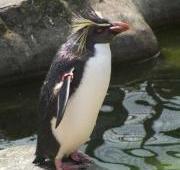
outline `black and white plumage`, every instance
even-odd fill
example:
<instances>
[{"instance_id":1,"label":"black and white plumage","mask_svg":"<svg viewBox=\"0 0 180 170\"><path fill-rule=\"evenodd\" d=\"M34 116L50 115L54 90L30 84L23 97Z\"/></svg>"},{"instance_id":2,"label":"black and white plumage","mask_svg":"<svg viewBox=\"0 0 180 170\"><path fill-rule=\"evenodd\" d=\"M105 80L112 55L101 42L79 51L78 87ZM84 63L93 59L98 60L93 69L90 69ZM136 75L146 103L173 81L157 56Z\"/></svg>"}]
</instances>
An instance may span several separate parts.
<instances>
[{"instance_id":1,"label":"black and white plumage","mask_svg":"<svg viewBox=\"0 0 180 170\"><path fill-rule=\"evenodd\" d=\"M77 150L79 146L88 140L96 123L98 113L105 97L109 85L111 70L111 54L109 42L115 35L128 29L128 25L121 22L113 24L97 15L94 11L86 13L85 17L76 17L73 22L72 28L72 32L67 41L61 47L53 61L45 80L41 90L40 101L40 126L38 136L36 155L35 163L41 163L47 158L54 160L60 160ZM59 170L58 168L56 164L56 168Z\"/></svg>"}]
</instances>

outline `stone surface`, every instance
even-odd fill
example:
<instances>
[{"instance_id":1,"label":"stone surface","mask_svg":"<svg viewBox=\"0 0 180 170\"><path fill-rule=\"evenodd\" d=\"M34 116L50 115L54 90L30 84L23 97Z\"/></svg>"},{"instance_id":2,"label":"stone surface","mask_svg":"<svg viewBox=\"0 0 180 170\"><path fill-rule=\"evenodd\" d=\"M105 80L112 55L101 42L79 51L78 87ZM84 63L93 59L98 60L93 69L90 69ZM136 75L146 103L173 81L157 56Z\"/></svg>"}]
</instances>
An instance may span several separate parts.
<instances>
[{"instance_id":1,"label":"stone surface","mask_svg":"<svg viewBox=\"0 0 180 170\"><path fill-rule=\"evenodd\" d=\"M19 1L16 1L16 3L5 8L0 8L0 55L1 53L0 62L0 76L2 80L25 77L41 74L49 65L56 51L59 46L64 40L66 36L69 26L66 19L68 16L68 12L63 4L58 1L53 0L48 3L45 1L23 1L19 7ZM2 3L3 7L6 5Z\"/></svg>"},{"instance_id":2,"label":"stone surface","mask_svg":"<svg viewBox=\"0 0 180 170\"><path fill-rule=\"evenodd\" d=\"M34 155L35 151L35 142L36 144L35 136L31 136L33 137L29 137L22 139L18 140L9 142L5 141L4 142L0 141L0 142L4 149L0 150L0 170L46 170L55 170L53 166L51 165L44 167L40 167L36 166L32 163L35 157ZM94 162L91 166L86 169L89 170L108 170L107 167L111 167L111 165L106 166L104 163L94 160ZM124 170L123 167L122 165L122 170ZM81 149L83 152L83 147Z\"/></svg>"},{"instance_id":3,"label":"stone surface","mask_svg":"<svg viewBox=\"0 0 180 170\"><path fill-rule=\"evenodd\" d=\"M84 0L73 1L71 0L66 1L62 0L58 1L58 0L47 1L39 0L34 1L26 0L1 0L0 3L0 73L1 83L10 80L24 78L31 76L36 76L47 71L52 59L60 45L64 42L69 30L70 17L71 9L75 10L79 10L79 8L85 8L86 4ZM112 43L113 62L118 64L125 61L131 62L140 59L147 59L157 54L159 49L157 40L150 26L155 28L159 26L180 21L180 0L174 0L173 2L166 0L162 0L158 1L154 0L149 1L147 0L114 0L110 1L106 0L93 0L90 1L93 8L101 12L103 16L112 20L122 20L127 21L130 25L131 29L125 33L116 37Z\"/></svg>"},{"instance_id":4,"label":"stone surface","mask_svg":"<svg viewBox=\"0 0 180 170\"><path fill-rule=\"evenodd\" d=\"M18 6L24 1L26 0L1 0L0 3L0 8L6 8L10 6Z\"/></svg>"},{"instance_id":5,"label":"stone surface","mask_svg":"<svg viewBox=\"0 0 180 170\"><path fill-rule=\"evenodd\" d=\"M180 23L180 1L178 0L168 1L170 0L133 0L134 4L138 7L139 10L142 14L149 25L154 28L157 28L161 26L165 26L166 27L170 25L174 25L178 23Z\"/></svg>"},{"instance_id":6,"label":"stone surface","mask_svg":"<svg viewBox=\"0 0 180 170\"><path fill-rule=\"evenodd\" d=\"M113 59L114 63L119 63L123 61L130 61L141 59L145 59L153 56L159 51L158 46L158 44L156 38L148 24L145 21L142 15L138 10L133 1L134 0L111 0L113 1L104 0L100 3L99 4L99 0L94 0L91 5L98 11L100 11L104 17L114 21L122 20L128 22L130 26L130 30L122 34L121 34L115 38L111 45L112 49Z\"/></svg>"}]
</instances>

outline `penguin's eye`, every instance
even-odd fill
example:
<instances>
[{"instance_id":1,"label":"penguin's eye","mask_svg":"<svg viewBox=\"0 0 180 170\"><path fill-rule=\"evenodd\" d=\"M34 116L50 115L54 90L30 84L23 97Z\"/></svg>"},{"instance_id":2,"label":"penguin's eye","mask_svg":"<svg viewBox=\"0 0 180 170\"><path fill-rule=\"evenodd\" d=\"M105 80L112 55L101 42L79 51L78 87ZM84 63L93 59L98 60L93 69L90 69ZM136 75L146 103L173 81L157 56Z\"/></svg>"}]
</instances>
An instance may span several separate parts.
<instances>
[{"instance_id":1,"label":"penguin's eye","mask_svg":"<svg viewBox=\"0 0 180 170\"><path fill-rule=\"evenodd\" d=\"M102 33L107 29L103 28L98 28L94 31L99 34L100 33Z\"/></svg>"}]
</instances>

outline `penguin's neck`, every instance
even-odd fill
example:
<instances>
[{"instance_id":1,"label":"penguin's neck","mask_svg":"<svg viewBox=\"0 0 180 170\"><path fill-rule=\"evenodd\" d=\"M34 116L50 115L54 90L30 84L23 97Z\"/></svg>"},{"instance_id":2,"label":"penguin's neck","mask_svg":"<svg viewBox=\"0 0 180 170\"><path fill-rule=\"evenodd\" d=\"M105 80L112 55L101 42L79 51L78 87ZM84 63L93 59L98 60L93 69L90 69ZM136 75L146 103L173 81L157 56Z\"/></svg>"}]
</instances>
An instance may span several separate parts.
<instances>
[{"instance_id":1,"label":"penguin's neck","mask_svg":"<svg viewBox=\"0 0 180 170\"><path fill-rule=\"evenodd\" d=\"M92 57L103 56L101 57L105 56L110 53L110 44L108 43L98 43L94 44L94 56Z\"/></svg>"},{"instance_id":2,"label":"penguin's neck","mask_svg":"<svg viewBox=\"0 0 180 170\"><path fill-rule=\"evenodd\" d=\"M85 47L85 48L82 53L81 53L79 57L77 53L78 44L76 44L74 43L76 38L76 36L74 37L70 37L68 41L64 44L63 44L62 48L58 52L58 56L61 56L63 58L72 58L72 59L76 56L81 58L81 56L86 60L90 59L89 58L93 57L99 53L105 55L109 52L110 48L110 44L108 43L96 43L91 40L87 41Z\"/></svg>"}]
</instances>

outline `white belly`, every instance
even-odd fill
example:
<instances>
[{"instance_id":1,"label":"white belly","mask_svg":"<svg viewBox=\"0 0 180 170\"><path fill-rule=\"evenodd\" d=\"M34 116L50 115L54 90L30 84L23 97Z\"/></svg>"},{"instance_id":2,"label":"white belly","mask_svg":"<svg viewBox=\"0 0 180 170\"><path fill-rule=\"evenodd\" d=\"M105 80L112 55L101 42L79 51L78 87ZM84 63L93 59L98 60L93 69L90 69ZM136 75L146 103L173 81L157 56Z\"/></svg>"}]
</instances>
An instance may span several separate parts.
<instances>
[{"instance_id":1,"label":"white belly","mask_svg":"<svg viewBox=\"0 0 180 170\"><path fill-rule=\"evenodd\" d=\"M97 117L102 104L104 99L109 85L111 70L111 55L110 48L109 44L95 44L95 56L89 59L86 64L81 83L75 93L71 97L68 102L63 118L59 126L55 129L56 120L54 117L51 121L52 131L55 137L61 146L56 158L60 159L64 156L74 151L82 144L87 141L91 134L96 123Z\"/></svg>"}]
</instances>

